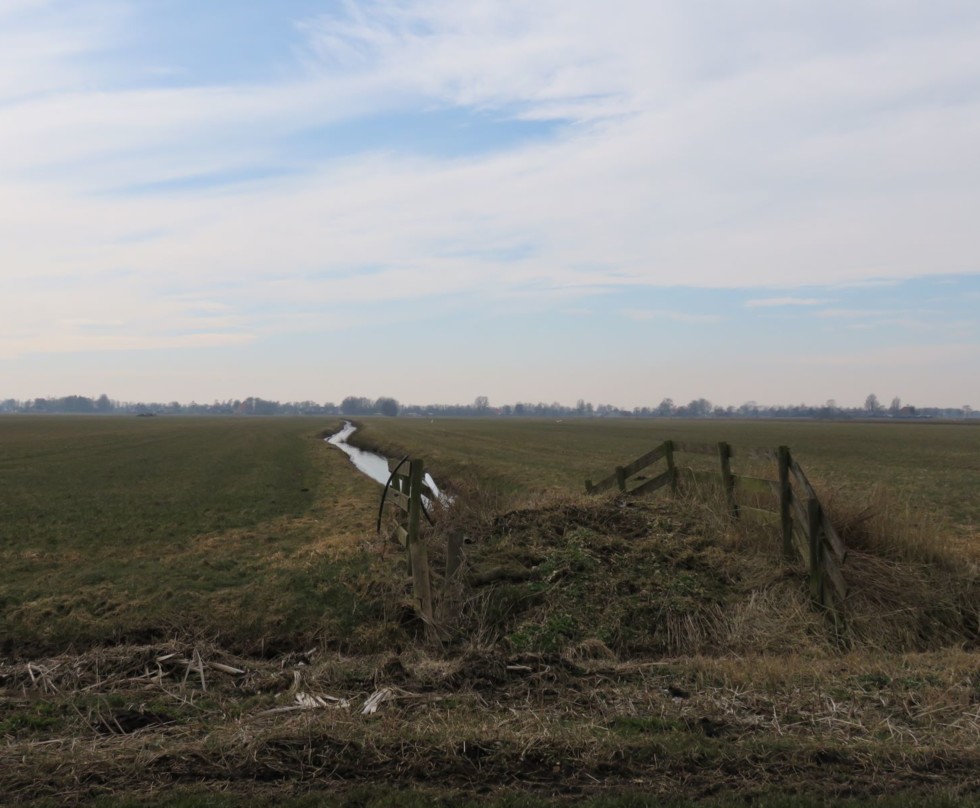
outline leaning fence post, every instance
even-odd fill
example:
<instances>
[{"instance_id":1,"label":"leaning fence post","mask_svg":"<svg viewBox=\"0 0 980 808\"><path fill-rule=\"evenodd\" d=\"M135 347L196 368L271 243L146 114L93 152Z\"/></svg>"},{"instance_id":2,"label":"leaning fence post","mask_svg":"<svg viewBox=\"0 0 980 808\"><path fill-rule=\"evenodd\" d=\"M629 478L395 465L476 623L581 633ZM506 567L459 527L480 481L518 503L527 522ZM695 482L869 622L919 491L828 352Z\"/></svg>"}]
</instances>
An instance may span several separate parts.
<instances>
[{"instance_id":1,"label":"leaning fence post","mask_svg":"<svg viewBox=\"0 0 980 808\"><path fill-rule=\"evenodd\" d=\"M615 470L617 485L620 492L625 493L626 491L626 479L624 467L617 466Z\"/></svg>"},{"instance_id":2,"label":"leaning fence post","mask_svg":"<svg viewBox=\"0 0 980 808\"><path fill-rule=\"evenodd\" d=\"M722 480L726 498L731 516L736 519L739 517L739 510L735 498L735 478L731 471L731 466L730 462L732 454L731 446L726 442L719 442L718 447L721 470Z\"/></svg>"},{"instance_id":3,"label":"leaning fence post","mask_svg":"<svg viewBox=\"0 0 980 808\"><path fill-rule=\"evenodd\" d=\"M665 440L663 444L665 453L665 458L670 476L670 483L672 493L676 494L678 488L677 471L675 466L673 440Z\"/></svg>"},{"instance_id":4,"label":"leaning fence post","mask_svg":"<svg viewBox=\"0 0 980 808\"><path fill-rule=\"evenodd\" d=\"M809 578L811 599L820 605L824 605L823 587L823 550L821 536L822 510L819 502L814 496L807 499L807 514L808 524L807 529L810 563Z\"/></svg>"},{"instance_id":5,"label":"leaning fence post","mask_svg":"<svg viewBox=\"0 0 980 808\"><path fill-rule=\"evenodd\" d=\"M420 612L424 620L431 625L433 615L430 576L426 544L420 537L421 500L424 475L424 465L422 459L413 459L410 464L408 538L413 585Z\"/></svg>"},{"instance_id":6,"label":"leaning fence post","mask_svg":"<svg viewBox=\"0 0 980 808\"><path fill-rule=\"evenodd\" d=\"M792 492L789 479L791 458L789 447L785 446L778 446L778 464L780 499L780 512L782 531L782 539L783 553L787 561L795 558L793 544L792 499Z\"/></svg>"}]
</instances>

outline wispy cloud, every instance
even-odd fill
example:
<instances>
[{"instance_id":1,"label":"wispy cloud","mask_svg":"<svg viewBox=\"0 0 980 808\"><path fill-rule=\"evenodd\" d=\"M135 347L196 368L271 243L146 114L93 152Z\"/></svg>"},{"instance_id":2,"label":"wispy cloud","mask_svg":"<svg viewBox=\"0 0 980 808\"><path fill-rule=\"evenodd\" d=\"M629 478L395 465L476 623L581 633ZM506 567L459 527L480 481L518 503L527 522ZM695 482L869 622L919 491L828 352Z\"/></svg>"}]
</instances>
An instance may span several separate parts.
<instances>
[{"instance_id":1,"label":"wispy cloud","mask_svg":"<svg viewBox=\"0 0 980 808\"><path fill-rule=\"evenodd\" d=\"M601 6L581 0L392 3L366 0L300 21L268 70L204 78L175 49L137 58L128 49L132 31L146 28L151 3L7 0L0 8L0 340L18 354L117 344L120 328L134 346L179 345L178 335L234 340L349 326L393 301L410 301L419 318L447 301L472 311L564 311L570 303L599 315L623 308L609 292L668 288L737 289L746 309L804 309L819 319L875 322L907 316L841 300L838 291L905 279L980 273L980 238L972 214L980 207L980 9L953 0L883 7L876 0L793 8L777 0L698 13L687 2L618 0ZM489 120L514 124L510 137L491 148L414 150L400 133L431 111L453 111L453 126L478 128ZM637 299L629 318L700 324L718 322L718 315L657 308ZM194 14L219 14L205 3Z\"/></svg>"},{"instance_id":2,"label":"wispy cloud","mask_svg":"<svg viewBox=\"0 0 980 808\"><path fill-rule=\"evenodd\" d=\"M863 309L835 308L830 309L824 309L815 313L817 317L829 319L859 319L873 317L880 317L887 313L879 310Z\"/></svg>"},{"instance_id":3,"label":"wispy cloud","mask_svg":"<svg viewBox=\"0 0 980 808\"><path fill-rule=\"evenodd\" d=\"M826 298L779 297L773 297L769 298L763 298L751 299L745 302L745 307L750 308L784 307L813 306L823 305L828 302Z\"/></svg>"},{"instance_id":4,"label":"wispy cloud","mask_svg":"<svg viewBox=\"0 0 980 808\"><path fill-rule=\"evenodd\" d=\"M948 365L980 359L980 343L966 344L903 345L805 357L798 357L794 360L804 365L871 368L883 366L894 367L915 367L936 364Z\"/></svg>"},{"instance_id":5,"label":"wispy cloud","mask_svg":"<svg viewBox=\"0 0 980 808\"><path fill-rule=\"evenodd\" d=\"M621 313L628 318L639 321L664 320L678 323L695 324L703 324L720 322L725 318L714 314L701 314L667 310L625 309Z\"/></svg>"}]
</instances>

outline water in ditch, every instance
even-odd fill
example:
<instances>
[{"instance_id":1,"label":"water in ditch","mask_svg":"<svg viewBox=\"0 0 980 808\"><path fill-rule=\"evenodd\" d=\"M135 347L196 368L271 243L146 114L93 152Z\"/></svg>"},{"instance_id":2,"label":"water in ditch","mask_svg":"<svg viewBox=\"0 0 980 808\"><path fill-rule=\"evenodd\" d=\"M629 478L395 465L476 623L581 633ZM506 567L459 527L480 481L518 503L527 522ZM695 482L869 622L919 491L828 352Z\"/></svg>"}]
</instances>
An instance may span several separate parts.
<instances>
[{"instance_id":1,"label":"water in ditch","mask_svg":"<svg viewBox=\"0 0 980 808\"><path fill-rule=\"evenodd\" d=\"M329 444L335 446L346 454L357 469L383 486L387 484L390 476L388 465L388 458L373 452L367 451L351 445L346 441L358 428L348 421L339 431L325 439ZM450 504L452 500L450 496L442 493L429 473L427 471L423 480L444 505Z\"/></svg>"}]
</instances>

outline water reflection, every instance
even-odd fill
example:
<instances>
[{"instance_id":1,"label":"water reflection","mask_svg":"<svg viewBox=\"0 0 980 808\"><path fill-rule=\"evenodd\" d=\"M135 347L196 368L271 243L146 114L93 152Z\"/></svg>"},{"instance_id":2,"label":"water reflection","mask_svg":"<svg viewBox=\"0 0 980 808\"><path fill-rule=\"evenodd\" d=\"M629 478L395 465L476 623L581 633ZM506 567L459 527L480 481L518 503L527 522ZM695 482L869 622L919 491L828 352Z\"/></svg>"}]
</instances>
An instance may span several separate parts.
<instances>
[{"instance_id":1,"label":"water reflection","mask_svg":"<svg viewBox=\"0 0 980 808\"><path fill-rule=\"evenodd\" d=\"M326 439L329 444L335 446L348 455L357 469L383 486L387 484L390 476L388 465L388 459L378 454L358 448L347 443L348 439L358 428L348 421L344 425L341 430ZM424 481L442 504L449 505L452 501L452 497L441 492L430 474L426 471Z\"/></svg>"},{"instance_id":2,"label":"water reflection","mask_svg":"<svg viewBox=\"0 0 980 808\"><path fill-rule=\"evenodd\" d=\"M358 429L349 422L345 422L342 429L327 439L328 443L335 446L348 455L357 469L380 484L385 486L390 476L387 458L372 452L366 451L347 443L347 439Z\"/></svg>"}]
</instances>

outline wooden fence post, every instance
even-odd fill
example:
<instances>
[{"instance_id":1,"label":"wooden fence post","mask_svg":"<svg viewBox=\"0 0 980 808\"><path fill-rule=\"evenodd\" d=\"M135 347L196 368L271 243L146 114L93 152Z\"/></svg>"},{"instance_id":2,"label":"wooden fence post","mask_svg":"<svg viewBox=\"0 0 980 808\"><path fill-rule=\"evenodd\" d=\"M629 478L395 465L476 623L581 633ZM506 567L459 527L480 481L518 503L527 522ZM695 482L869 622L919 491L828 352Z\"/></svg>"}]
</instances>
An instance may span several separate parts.
<instances>
[{"instance_id":1,"label":"wooden fence post","mask_svg":"<svg viewBox=\"0 0 980 808\"><path fill-rule=\"evenodd\" d=\"M821 538L822 509L819 502L814 496L807 499L807 518L808 522L807 531L810 561L809 579L811 599L821 606L825 604L823 589L823 544Z\"/></svg>"},{"instance_id":2,"label":"wooden fence post","mask_svg":"<svg viewBox=\"0 0 980 808\"><path fill-rule=\"evenodd\" d=\"M736 520L739 516L739 510L735 498L735 478L731 471L731 460L732 452L730 444L726 442L718 442L718 448L722 478L725 494L731 516Z\"/></svg>"},{"instance_id":3,"label":"wooden fence post","mask_svg":"<svg viewBox=\"0 0 980 808\"><path fill-rule=\"evenodd\" d=\"M421 505L422 489L424 477L424 465L422 459L413 459L410 463L409 488L408 547L415 596L418 602L419 611L425 621L431 626L433 616L430 574L426 545L420 536Z\"/></svg>"},{"instance_id":4,"label":"wooden fence post","mask_svg":"<svg viewBox=\"0 0 980 808\"><path fill-rule=\"evenodd\" d=\"M782 531L782 539L783 553L786 560L792 560L795 556L793 542L792 501L791 503L792 492L789 479L791 458L789 447L785 446L778 446L778 466L780 497L780 512Z\"/></svg>"},{"instance_id":5,"label":"wooden fence post","mask_svg":"<svg viewBox=\"0 0 980 808\"><path fill-rule=\"evenodd\" d=\"M617 485L620 492L625 493L626 491L626 480L625 471L622 466L617 466L615 470Z\"/></svg>"},{"instance_id":6,"label":"wooden fence post","mask_svg":"<svg viewBox=\"0 0 980 808\"><path fill-rule=\"evenodd\" d=\"M678 487L677 472L674 457L673 440L664 441L665 458L670 476L670 483L672 493L676 494Z\"/></svg>"}]
</instances>

